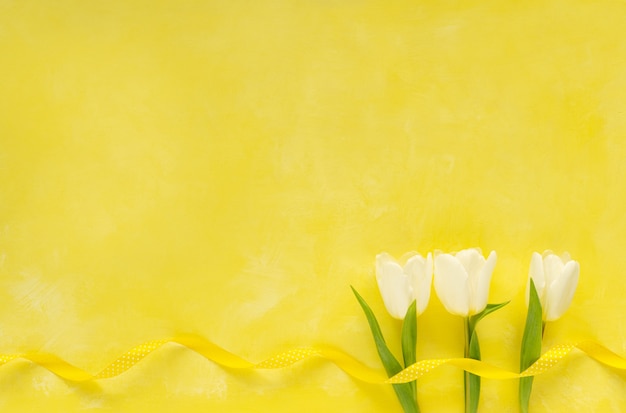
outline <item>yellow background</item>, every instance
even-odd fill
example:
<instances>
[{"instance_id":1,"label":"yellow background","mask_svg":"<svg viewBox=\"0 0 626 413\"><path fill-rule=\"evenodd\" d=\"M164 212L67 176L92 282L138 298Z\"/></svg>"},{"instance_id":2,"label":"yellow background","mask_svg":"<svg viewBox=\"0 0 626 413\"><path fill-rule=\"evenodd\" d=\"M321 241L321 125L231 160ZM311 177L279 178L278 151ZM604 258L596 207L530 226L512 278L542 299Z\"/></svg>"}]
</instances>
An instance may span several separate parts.
<instances>
[{"instance_id":1,"label":"yellow background","mask_svg":"<svg viewBox=\"0 0 626 413\"><path fill-rule=\"evenodd\" d=\"M0 352L50 351L94 373L135 344L181 332L197 333L254 362L291 347L324 343L340 347L372 367L380 366L364 316L348 287L353 284L373 307L396 355L400 325L386 314L374 282L373 259L382 250L399 256L408 251L456 250L476 246L499 253L489 301L514 300L479 326L484 361L516 371L525 313L524 291L531 252L568 250L581 264L580 284L571 309L547 328L544 346L589 337L626 356L626 324L623 246L626 242L626 165L626 3L615 1L212 1L0 1ZM312 359L280 372L241 372L223 369L178 346L168 345L119 378L79 385L67 383L28 362L14 362L0 368L0 408L7 412L76 411L363 412L401 411L391 387L358 383L327 362ZM531 411L626 411L626 373L605 368L578 352L535 382ZM462 319L447 314L433 293L429 308L419 319L418 358L462 356ZM460 412L463 404L461 371L444 366L418 382L422 412ZM481 411L516 412L517 382L483 380Z\"/></svg>"}]
</instances>

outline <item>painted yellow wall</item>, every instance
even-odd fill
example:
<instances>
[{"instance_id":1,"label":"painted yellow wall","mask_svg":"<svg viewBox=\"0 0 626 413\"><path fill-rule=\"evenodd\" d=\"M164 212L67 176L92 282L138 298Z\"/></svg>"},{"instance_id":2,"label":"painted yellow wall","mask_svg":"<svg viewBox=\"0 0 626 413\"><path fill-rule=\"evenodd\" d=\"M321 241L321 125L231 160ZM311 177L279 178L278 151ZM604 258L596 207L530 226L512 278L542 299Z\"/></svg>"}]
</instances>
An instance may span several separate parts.
<instances>
[{"instance_id":1,"label":"painted yellow wall","mask_svg":"<svg viewBox=\"0 0 626 413\"><path fill-rule=\"evenodd\" d=\"M479 327L484 361L516 371L525 310L524 291L530 254L536 250L569 251L581 264L580 284L572 307L562 319L548 326L544 346L584 338L593 338L626 356L625 262L622 250L626 242L626 41L626 3L615 1L388 1L384 0L260 1L87 1L0 0L0 352L48 351L94 373L138 342L187 331L199 334L252 361L295 346L324 343L340 347L372 367L380 367L363 314L348 287L353 284L372 305L394 350L398 350L400 324L386 315L373 278L373 260L378 252L453 250L476 246L499 253L489 301L514 301L483 322ZM67 383L28 362L14 362L0 368L0 408L8 412L97 410L123 412L213 411L218 412L380 412L399 407L390 387L357 383L329 363L314 359L279 372L236 372L219 367L176 345L168 345L119 378L80 385ZM531 411L626 411L626 375L575 353L552 371L535 380ZM418 358L462 356L462 319L447 314L433 293L431 305L419 319ZM460 412L463 404L461 371L445 366L418 381L422 412ZM517 412L517 383L484 379L481 409L486 412Z\"/></svg>"}]
</instances>

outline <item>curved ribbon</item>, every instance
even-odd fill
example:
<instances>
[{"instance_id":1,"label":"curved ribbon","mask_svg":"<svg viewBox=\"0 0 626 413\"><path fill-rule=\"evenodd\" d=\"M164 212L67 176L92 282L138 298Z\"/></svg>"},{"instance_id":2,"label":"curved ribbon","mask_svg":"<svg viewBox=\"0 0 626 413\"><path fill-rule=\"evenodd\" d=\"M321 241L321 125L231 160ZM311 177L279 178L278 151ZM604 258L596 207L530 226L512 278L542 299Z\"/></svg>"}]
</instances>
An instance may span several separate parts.
<instances>
[{"instance_id":1,"label":"curved ribbon","mask_svg":"<svg viewBox=\"0 0 626 413\"><path fill-rule=\"evenodd\" d=\"M277 369L290 366L300 361L313 357L320 357L333 363L349 375L359 380L370 383L391 384L410 382L424 376L441 365L450 365L488 379L512 379L538 375L548 371L563 359L575 348L579 349L595 360L609 367L626 370L626 359L620 356L598 343L591 341L583 341L578 343L556 345L546 352L532 365L522 373L517 373L496 367L482 361L464 358L452 358L421 360L390 378L386 378L381 371L369 368L342 351L326 346L296 348L282 352L258 363L253 363L233 354L204 338L193 335L181 335L167 339L149 341L132 348L95 375L79 368L52 354L40 353L12 354L0 354L0 366L16 359L25 359L37 364L63 379L78 382L116 377L136 365L149 354L168 343L179 344L222 366L235 369Z\"/></svg>"}]
</instances>

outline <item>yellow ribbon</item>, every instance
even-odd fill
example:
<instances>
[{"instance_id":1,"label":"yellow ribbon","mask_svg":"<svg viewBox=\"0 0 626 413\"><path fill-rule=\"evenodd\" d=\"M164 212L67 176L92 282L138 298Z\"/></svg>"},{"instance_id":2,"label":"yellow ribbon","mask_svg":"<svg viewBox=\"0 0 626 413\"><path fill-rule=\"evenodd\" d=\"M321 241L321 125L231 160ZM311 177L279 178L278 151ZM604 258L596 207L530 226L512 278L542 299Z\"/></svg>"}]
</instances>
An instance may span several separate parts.
<instances>
[{"instance_id":1,"label":"yellow ribbon","mask_svg":"<svg viewBox=\"0 0 626 413\"><path fill-rule=\"evenodd\" d=\"M609 367L626 370L626 359L609 350L600 344L592 341L584 341L573 344L563 344L555 346L545 353L532 365L522 373L517 373L496 367L482 361L463 358L451 358L422 360L408 367L392 377L387 379L379 370L371 369L342 351L326 346L298 348L285 351L258 363L253 363L229 352L204 338L193 335L182 335L167 339L148 341L131 349L95 375L81 369L51 354L41 353L11 354L0 354L0 366L16 359L26 359L47 369L59 377L71 381L78 382L116 377L137 364L149 354L167 343L175 343L183 346L222 366L235 369L277 369L290 366L300 361L313 357L320 357L333 363L349 375L364 382L393 384L409 382L418 379L441 365L450 365L488 379L512 379L538 375L548 371L563 359L575 348L579 349L595 360Z\"/></svg>"}]
</instances>

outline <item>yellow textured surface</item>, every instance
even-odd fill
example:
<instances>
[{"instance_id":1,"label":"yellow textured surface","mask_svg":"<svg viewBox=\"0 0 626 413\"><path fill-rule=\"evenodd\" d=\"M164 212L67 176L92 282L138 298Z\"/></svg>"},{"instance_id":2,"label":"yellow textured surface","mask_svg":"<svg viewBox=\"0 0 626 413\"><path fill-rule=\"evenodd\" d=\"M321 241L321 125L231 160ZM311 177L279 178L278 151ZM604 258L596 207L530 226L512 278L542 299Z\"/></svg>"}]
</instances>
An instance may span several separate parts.
<instances>
[{"instance_id":1,"label":"yellow textured surface","mask_svg":"<svg viewBox=\"0 0 626 413\"><path fill-rule=\"evenodd\" d=\"M615 1L184 1L0 1L0 353L48 352L95 373L137 344L183 332L196 333L249 360L257 362L288 348L328 344L343 349L372 367L380 366L364 317L348 286L354 284L378 315L390 346L397 352L400 323L387 317L373 279L373 256L384 250L398 256L407 251L455 250L475 246L499 252L489 301L514 301L481 323L479 330L484 361L516 371L524 317L524 290L531 251L568 250L581 264L581 280L572 307L561 320L547 326L544 347L589 337L626 356L626 324L623 246L626 242L626 167L626 3ZM0 407L5 411L169 411L378 412L399 406L390 386L367 385L349 378L334 365L313 358L281 371L245 372L224 369L183 348L167 344L118 378L72 385L27 362L14 361L0 368ZM575 354L535 381L531 403L533 411L626 411L626 375ZM429 308L419 318L418 358L457 358L463 354L461 319L447 314L434 295ZM462 412L462 373L444 366L417 382L422 412ZM516 381L483 380L481 411L517 412Z\"/></svg>"}]
</instances>

